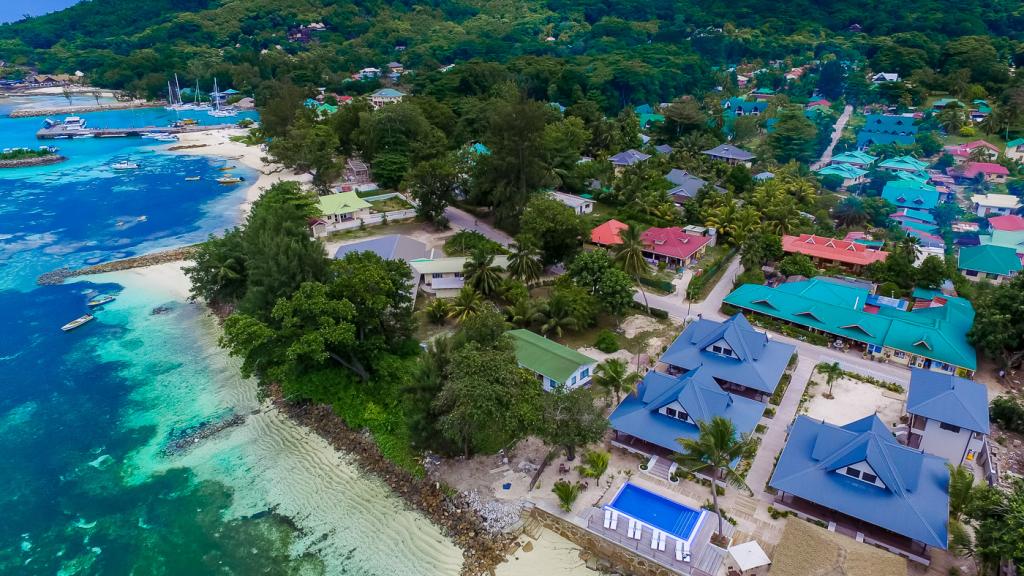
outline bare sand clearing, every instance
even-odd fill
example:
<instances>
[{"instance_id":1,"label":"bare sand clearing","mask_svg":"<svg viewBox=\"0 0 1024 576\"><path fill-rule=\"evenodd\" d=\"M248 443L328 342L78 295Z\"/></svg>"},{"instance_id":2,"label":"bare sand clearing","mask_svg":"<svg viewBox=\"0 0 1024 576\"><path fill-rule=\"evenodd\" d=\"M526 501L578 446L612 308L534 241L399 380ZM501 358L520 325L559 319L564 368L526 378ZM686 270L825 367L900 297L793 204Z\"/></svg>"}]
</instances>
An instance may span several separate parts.
<instances>
[{"instance_id":1,"label":"bare sand clearing","mask_svg":"<svg viewBox=\"0 0 1024 576\"><path fill-rule=\"evenodd\" d=\"M845 377L839 379L834 382L832 390L834 398L830 399L823 397L829 391L823 377L815 372L814 379L819 383L807 390L813 395L804 406L805 413L812 418L838 425L842 425L876 413L882 421L890 425L896 423L903 412L905 395L888 391L861 381Z\"/></svg>"},{"instance_id":2,"label":"bare sand clearing","mask_svg":"<svg viewBox=\"0 0 1024 576\"><path fill-rule=\"evenodd\" d=\"M907 560L841 534L836 534L797 518L788 518L781 542L775 549L770 573L774 576L829 576L841 574L848 576L907 576Z\"/></svg>"},{"instance_id":3,"label":"bare sand clearing","mask_svg":"<svg viewBox=\"0 0 1024 576\"><path fill-rule=\"evenodd\" d=\"M519 538L520 548L503 563L498 566L495 572L497 576L594 576L595 572L587 568L584 561L580 557L581 548L570 541L547 529L541 531L540 536L536 541L524 535Z\"/></svg>"}]
</instances>

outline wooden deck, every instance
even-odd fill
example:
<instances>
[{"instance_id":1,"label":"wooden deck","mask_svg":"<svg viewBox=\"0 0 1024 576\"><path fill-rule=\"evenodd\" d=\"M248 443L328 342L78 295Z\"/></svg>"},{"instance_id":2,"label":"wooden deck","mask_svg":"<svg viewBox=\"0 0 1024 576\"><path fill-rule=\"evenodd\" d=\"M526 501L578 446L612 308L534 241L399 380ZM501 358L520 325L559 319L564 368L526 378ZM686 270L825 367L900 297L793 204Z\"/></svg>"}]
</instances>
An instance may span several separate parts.
<instances>
[{"instance_id":1,"label":"wooden deck","mask_svg":"<svg viewBox=\"0 0 1024 576\"><path fill-rule=\"evenodd\" d=\"M604 510L600 508L591 508L587 514L586 526L589 531L658 564L685 576L715 576L728 552L710 544L710 538L717 528L717 517L713 512L707 511L697 532L692 538L690 544L691 562L676 561L675 550L677 539L671 535L666 536L665 551L651 549L652 527L643 524L641 539L637 540L627 537L629 518L620 514L616 530L603 527ZM726 536L730 537L735 529L727 521L724 526Z\"/></svg>"}]
</instances>

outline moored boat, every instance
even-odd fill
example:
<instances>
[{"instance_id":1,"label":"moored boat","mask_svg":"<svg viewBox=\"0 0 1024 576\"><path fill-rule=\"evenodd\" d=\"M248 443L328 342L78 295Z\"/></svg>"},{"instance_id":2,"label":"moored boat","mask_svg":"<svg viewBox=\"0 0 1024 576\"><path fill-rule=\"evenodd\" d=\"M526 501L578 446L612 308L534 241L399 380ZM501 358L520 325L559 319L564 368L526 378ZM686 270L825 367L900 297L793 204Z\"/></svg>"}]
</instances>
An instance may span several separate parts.
<instances>
[{"instance_id":1,"label":"moored boat","mask_svg":"<svg viewBox=\"0 0 1024 576\"><path fill-rule=\"evenodd\" d=\"M115 170L127 170L138 169L139 165L135 163L128 161L121 161L110 165Z\"/></svg>"},{"instance_id":2,"label":"moored boat","mask_svg":"<svg viewBox=\"0 0 1024 576\"><path fill-rule=\"evenodd\" d=\"M188 181L197 181L201 179L201 177L199 176L193 176L189 177L186 177L185 180Z\"/></svg>"},{"instance_id":3,"label":"moored boat","mask_svg":"<svg viewBox=\"0 0 1024 576\"><path fill-rule=\"evenodd\" d=\"M220 184L235 184L243 181L245 178L234 176L225 176L215 180Z\"/></svg>"},{"instance_id":4,"label":"moored boat","mask_svg":"<svg viewBox=\"0 0 1024 576\"><path fill-rule=\"evenodd\" d=\"M115 296L105 295L101 295L89 301L87 304L90 308L100 306L115 300Z\"/></svg>"},{"instance_id":5,"label":"moored boat","mask_svg":"<svg viewBox=\"0 0 1024 576\"><path fill-rule=\"evenodd\" d=\"M86 314L62 326L60 330L67 332L79 327L83 325L88 322L92 321L95 317L90 314Z\"/></svg>"}]
</instances>

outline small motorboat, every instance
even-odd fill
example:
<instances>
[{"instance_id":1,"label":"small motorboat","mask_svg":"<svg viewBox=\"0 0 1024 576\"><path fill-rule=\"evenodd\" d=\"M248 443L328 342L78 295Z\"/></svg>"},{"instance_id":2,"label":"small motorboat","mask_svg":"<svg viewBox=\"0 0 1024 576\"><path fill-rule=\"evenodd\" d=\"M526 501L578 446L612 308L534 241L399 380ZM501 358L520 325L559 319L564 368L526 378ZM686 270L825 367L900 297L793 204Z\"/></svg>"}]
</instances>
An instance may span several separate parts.
<instances>
[{"instance_id":1,"label":"small motorboat","mask_svg":"<svg viewBox=\"0 0 1024 576\"><path fill-rule=\"evenodd\" d=\"M86 314L62 326L60 330L67 332L79 327L93 320L95 318L90 314Z\"/></svg>"},{"instance_id":2,"label":"small motorboat","mask_svg":"<svg viewBox=\"0 0 1024 576\"><path fill-rule=\"evenodd\" d=\"M226 171L231 170L236 168L238 166L233 165L229 165L227 166L223 166L217 169L220 171Z\"/></svg>"},{"instance_id":3,"label":"small motorboat","mask_svg":"<svg viewBox=\"0 0 1024 576\"><path fill-rule=\"evenodd\" d=\"M101 295L89 301L87 304L90 308L100 306L115 300L115 296L105 295Z\"/></svg>"},{"instance_id":4,"label":"small motorboat","mask_svg":"<svg viewBox=\"0 0 1024 576\"><path fill-rule=\"evenodd\" d=\"M235 176L225 176L215 180L220 184L235 184L244 181L244 178Z\"/></svg>"},{"instance_id":5,"label":"small motorboat","mask_svg":"<svg viewBox=\"0 0 1024 576\"><path fill-rule=\"evenodd\" d=\"M158 141L169 142L173 142L178 141L178 137L172 134L161 133L152 137Z\"/></svg>"},{"instance_id":6,"label":"small motorboat","mask_svg":"<svg viewBox=\"0 0 1024 576\"><path fill-rule=\"evenodd\" d=\"M202 178L199 176L192 176L190 177L186 177L185 180L188 181L198 181Z\"/></svg>"},{"instance_id":7,"label":"small motorboat","mask_svg":"<svg viewBox=\"0 0 1024 576\"><path fill-rule=\"evenodd\" d=\"M115 170L127 170L138 169L139 165L135 163L128 161L121 161L110 165Z\"/></svg>"}]
</instances>

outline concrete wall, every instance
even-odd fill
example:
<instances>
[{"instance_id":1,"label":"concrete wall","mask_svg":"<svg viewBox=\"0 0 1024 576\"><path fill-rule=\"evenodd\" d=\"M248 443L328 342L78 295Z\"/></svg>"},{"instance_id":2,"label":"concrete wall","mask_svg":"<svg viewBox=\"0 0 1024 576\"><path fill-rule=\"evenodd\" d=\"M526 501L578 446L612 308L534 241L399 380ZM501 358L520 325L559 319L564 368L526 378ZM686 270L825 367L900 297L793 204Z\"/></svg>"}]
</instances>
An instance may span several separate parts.
<instances>
[{"instance_id":1,"label":"concrete wall","mask_svg":"<svg viewBox=\"0 0 1024 576\"><path fill-rule=\"evenodd\" d=\"M964 460L968 450L972 451L975 459L982 448L983 438L975 439L972 431L962 428L958 433L940 428L940 424L937 420L927 419L924 431L914 431L922 436L920 449L928 453L944 458L954 465L960 465Z\"/></svg>"}]
</instances>

